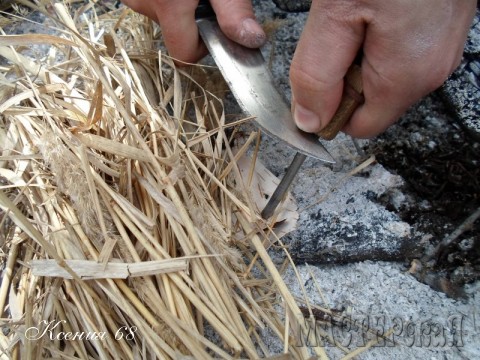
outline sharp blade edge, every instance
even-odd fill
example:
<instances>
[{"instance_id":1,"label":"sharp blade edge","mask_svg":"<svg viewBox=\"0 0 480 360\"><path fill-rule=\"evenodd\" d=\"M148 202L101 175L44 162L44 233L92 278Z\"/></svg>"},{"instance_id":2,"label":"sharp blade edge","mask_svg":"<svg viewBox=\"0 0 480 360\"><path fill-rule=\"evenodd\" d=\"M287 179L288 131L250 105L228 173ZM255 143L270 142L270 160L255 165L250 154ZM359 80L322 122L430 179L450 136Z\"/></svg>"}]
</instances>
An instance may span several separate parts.
<instances>
[{"instance_id":1,"label":"sharp blade edge","mask_svg":"<svg viewBox=\"0 0 480 360\"><path fill-rule=\"evenodd\" d=\"M240 45L227 38L220 29L215 19L198 19L197 23L201 35L217 65L222 73L236 99L244 112L249 115L255 117L257 125L267 134L285 142L297 151L328 163L335 163L334 159L319 141L316 135L303 132L297 128L292 117L290 109L285 100L278 92L260 50L247 48Z\"/></svg>"}]
</instances>

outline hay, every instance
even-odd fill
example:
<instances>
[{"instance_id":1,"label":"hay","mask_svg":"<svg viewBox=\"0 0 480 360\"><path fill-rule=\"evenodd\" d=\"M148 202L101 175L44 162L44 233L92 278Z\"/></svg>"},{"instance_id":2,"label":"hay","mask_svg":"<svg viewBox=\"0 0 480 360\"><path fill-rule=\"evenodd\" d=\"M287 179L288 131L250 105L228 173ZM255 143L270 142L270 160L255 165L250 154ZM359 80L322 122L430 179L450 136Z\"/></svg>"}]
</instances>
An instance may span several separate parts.
<instances>
[{"instance_id":1,"label":"hay","mask_svg":"<svg viewBox=\"0 0 480 360\"><path fill-rule=\"evenodd\" d=\"M295 346L298 331L306 333L303 315L266 249L279 239L259 215L266 191L256 178L258 161L245 160L246 149L259 137L254 132L239 148L231 149L228 131L248 118L227 125L219 98L200 87L187 68L176 68L172 60L157 49L157 32L150 22L128 11L97 14L86 5L72 15L61 3L41 9L54 19L59 35L36 35L0 36L0 55L9 62L0 67L1 124L0 193L3 263L0 304L3 314L3 331L0 335L1 358L133 359L267 357L272 355L263 340L265 333L273 334L289 358L308 358L312 353L325 358L324 349ZM36 43L49 49L45 57L36 59L24 46ZM283 221L295 220L295 210L290 201L277 216ZM262 168L259 178L268 178L266 170ZM288 223L286 233L295 226Z\"/></svg>"}]
</instances>

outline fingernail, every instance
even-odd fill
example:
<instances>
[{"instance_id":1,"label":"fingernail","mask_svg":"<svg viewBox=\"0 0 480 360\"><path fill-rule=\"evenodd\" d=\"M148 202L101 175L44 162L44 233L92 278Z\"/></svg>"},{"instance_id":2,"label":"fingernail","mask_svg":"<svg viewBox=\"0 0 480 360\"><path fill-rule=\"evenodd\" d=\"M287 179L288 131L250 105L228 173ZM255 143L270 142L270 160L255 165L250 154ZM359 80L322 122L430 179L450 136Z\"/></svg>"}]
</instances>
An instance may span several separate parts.
<instances>
[{"instance_id":1,"label":"fingernail","mask_svg":"<svg viewBox=\"0 0 480 360\"><path fill-rule=\"evenodd\" d=\"M239 34L241 44L247 47L253 48L257 48L261 46L265 43L266 39L266 35L262 28L255 20L250 18L246 18L242 23L242 28Z\"/></svg>"},{"instance_id":2,"label":"fingernail","mask_svg":"<svg viewBox=\"0 0 480 360\"><path fill-rule=\"evenodd\" d=\"M297 102L294 106L294 110L293 115L295 122L298 128L306 132L317 132L321 127L321 122L319 118L316 114L300 105Z\"/></svg>"}]
</instances>

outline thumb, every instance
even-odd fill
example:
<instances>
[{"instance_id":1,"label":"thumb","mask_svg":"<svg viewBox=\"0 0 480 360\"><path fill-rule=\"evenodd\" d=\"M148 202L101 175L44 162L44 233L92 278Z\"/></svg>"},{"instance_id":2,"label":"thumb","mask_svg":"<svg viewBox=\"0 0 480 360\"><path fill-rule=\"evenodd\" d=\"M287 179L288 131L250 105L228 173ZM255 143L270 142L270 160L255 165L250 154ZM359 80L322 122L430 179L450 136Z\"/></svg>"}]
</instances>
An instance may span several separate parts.
<instances>
[{"instance_id":1,"label":"thumb","mask_svg":"<svg viewBox=\"0 0 480 360\"><path fill-rule=\"evenodd\" d=\"M303 32L294 55L290 70L290 78L292 93L292 108L293 116L298 127L302 130L308 132L317 132L327 125L335 113L342 97L345 74L352 63L363 41L364 31L364 25L357 11L344 3L326 0L314 0Z\"/></svg>"},{"instance_id":2,"label":"thumb","mask_svg":"<svg viewBox=\"0 0 480 360\"><path fill-rule=\"evenodd\" d=\"M244 46L251 48L257 48L263 45L266 40L266 34L256 20L253 10L251 1L247 0L210 0L211 4L216 14L218 22L223 32L232 40Z\"/></svg>"}]
</instances>

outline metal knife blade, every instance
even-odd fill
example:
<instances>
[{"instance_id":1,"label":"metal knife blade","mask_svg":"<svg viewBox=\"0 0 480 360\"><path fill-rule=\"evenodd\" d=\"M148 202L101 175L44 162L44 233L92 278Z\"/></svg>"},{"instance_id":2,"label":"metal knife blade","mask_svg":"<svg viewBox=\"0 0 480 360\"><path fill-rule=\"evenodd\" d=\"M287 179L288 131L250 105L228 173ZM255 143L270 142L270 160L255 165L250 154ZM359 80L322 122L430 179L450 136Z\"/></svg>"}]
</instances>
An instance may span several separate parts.
<instances>
[{"instance_id":1,"label":"metal knife blade","mask_svg":"<svg viewBox=\"0 0 480 360\"><path fill-rule=\"evenodd\" d=\"M290 108L277 90L269 70L259 49L250 49L236 43L225 36L221 30L215 18L199 18L197 22L200 34L217 65L242 109L245 113L254 117L257 124L265 133L286 143L297 151L327 163L335 163L334 159L320 142L315 134L305 133L297 128L291 114Z\"/></svg>"}]
</instances>

